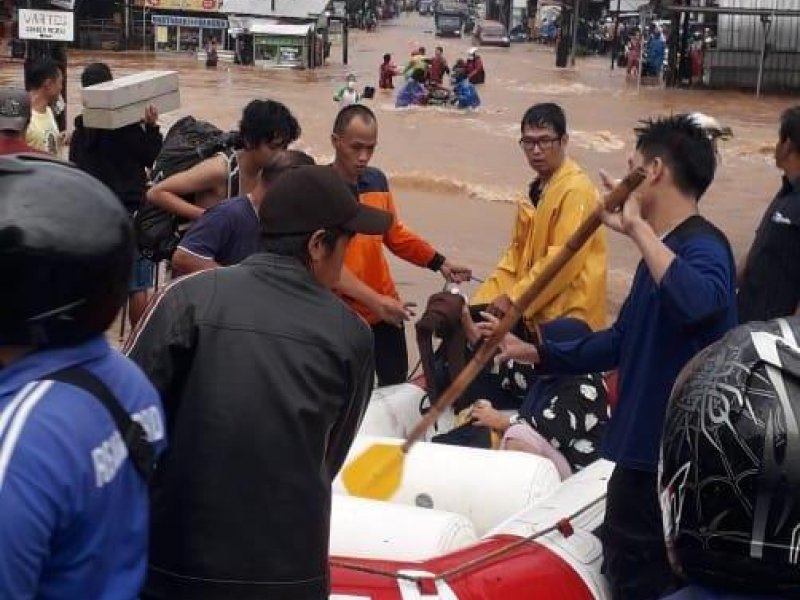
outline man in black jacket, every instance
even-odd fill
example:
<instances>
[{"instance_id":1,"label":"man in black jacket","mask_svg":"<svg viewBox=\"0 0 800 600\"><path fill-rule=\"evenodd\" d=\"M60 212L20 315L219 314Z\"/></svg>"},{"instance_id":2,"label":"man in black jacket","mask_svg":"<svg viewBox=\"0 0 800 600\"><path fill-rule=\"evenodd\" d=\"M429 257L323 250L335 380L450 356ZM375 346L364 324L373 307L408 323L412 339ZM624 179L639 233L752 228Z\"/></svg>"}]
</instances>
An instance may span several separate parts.
<instances>
[{"instance_id":1,"label":"man in black jacket","mask_svg":"<svg viewBox=\"0 0 800 600\"><path fill-rule=\"evenodd\" d=\"M389 213L362 205L332 167L307 166L294 168L277 179L260 209L261 251L236 266L203 271L179 279L164 291L129 342L129 354L142 368L162 395L171 445L158 470L152 496L150 567L143 598L165 600L327 599L329 586L328 551L332 481L342 465L372 391L374 366L370 328L330 291L339 279L347 243L354 234L382 235L392 223Z\"/></svg>"},{"instance_id":2,"label":"man in black jacket","mask_svg":"<svg viewBox=\"0 0 800 600\"><path fill-rule=\"evenodd\" d=\"M152 105L146 109L142 122L111 130L86 128L80 115L75 120L75 128L70 145L69 159L80 168L103 182L114 191L131 216L137 211L145 196L147 181L145 169L151 167L163 144L163 137L157 124L158 112ZM153 283L153 264L137 253L130 281L128 313L131 325L135 325L144 311L148 298L147 294ZM93 63L86 67L81 76L82 88L113 80L110 68L105 63Z\"/></svg>"}]
</instances>

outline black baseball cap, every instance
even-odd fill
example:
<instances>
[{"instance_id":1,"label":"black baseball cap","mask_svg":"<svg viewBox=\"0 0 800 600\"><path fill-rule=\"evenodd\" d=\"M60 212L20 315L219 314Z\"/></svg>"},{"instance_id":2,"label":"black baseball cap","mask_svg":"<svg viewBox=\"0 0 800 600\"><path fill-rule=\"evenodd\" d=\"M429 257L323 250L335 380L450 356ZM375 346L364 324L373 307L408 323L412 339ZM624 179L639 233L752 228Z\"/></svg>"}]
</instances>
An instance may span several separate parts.
<instances>
[{"instance_id":1,"label":"black baseball cap","mask_svg":"<svg viewBox=\"0 0 800 600\"><path fill-rule=\"evenodd\" d=\"M373 235L384 234L392 224L392 215L388 212L360 204L355 193L332 166L302 166L290 169L278 177L270 187L259 211L261 232L266 235L287 235L307 233L337 227L349 232Z\"/></svg>"}]
</instances>

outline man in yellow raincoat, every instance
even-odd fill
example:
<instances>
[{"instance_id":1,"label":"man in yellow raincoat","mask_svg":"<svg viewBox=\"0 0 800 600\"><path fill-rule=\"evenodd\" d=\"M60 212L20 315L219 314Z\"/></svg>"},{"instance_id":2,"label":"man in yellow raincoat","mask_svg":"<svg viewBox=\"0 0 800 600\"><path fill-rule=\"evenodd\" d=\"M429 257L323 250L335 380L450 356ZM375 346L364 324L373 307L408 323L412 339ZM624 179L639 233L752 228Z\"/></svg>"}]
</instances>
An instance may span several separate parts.
<instances>
[{"instance_id":1,"label":"man in yellow raincoat","mask_svg":"<svg viewBox=\"0 0 800 600\"><path fill-rule=\"evenodd\" d=\"M565 114L559 105L548 103L533 105L522 118L522 136L519 143L537 177L531 185L529 195L519 202L511 243L492 274L480 287L471 300L473 306L489 304L494 314L504 314L565 244L568 238L596 207L597 193L595 186L576 162L566 156L568 139ZM571 260L525 313L524 322L529 329L558 317L574 317L582 320L596 331L606 326L606 244L604 231L600 228Z\"/></svg>"}]
</instances>

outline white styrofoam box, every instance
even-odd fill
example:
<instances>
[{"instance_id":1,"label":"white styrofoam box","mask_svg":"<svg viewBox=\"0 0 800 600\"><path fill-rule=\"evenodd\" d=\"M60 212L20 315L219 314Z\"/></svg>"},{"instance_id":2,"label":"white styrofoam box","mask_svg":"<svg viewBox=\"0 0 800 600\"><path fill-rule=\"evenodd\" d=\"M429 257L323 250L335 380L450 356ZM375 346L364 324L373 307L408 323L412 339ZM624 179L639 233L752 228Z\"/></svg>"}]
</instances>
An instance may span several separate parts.
<instances>
[{"instance_id":1,"label":"white styrofoam box","mask_svg":"<svg viewBox=\"0 0 800 600\"><path fill-rule=\"evenodd\" d=\"M101 109L115 109L142 102L174 92L179 91L179 80L177 71L146 71L123 77L82 89L82 100L85 108Z\"/></svg>"},{"instance_id":2,"label":"white styrofoam box","mask_svg":"<svg viewBox=\"0 0 800 600\"><path fill-rule=\"evenodd\" d=\"M84 108L83 113L84 126L99 129L117 129L140 121L143 117L147 106L152 105L158 109L159 113L165 113L180 108L180 91L175 91L114 109L98 108Z\"/></svg>"}]
</instances>

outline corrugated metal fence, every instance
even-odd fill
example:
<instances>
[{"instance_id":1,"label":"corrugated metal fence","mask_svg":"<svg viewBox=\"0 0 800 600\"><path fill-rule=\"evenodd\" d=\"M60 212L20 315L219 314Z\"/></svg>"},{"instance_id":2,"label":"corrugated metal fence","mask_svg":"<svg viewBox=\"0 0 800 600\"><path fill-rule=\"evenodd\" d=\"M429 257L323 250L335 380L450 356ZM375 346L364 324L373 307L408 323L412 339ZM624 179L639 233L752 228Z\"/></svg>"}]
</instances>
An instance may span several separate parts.
<instances>
[{"instance_id":1,"label":"corrugated metal fence","mask_svg":"<svg viewBox=\"0 0 800 600\"><path fill-rule=\"evenodd\" d=\"M705 49L703 61L703 83L711 87L737 87L756 88L763 51L764 57L761 90L800 90L800 0L718 0L719 10L753 9L786 12L797 11L797 15L763 14L717 14L716 46Z\"/></svg>"}]
</instances>

